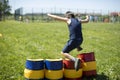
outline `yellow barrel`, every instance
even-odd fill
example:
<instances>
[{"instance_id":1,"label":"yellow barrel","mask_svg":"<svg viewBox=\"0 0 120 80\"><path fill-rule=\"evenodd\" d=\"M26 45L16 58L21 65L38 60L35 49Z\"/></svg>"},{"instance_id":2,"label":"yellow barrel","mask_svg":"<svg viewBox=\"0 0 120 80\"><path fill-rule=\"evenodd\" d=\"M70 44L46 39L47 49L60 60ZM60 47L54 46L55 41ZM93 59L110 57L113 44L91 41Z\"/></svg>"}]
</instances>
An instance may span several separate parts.
<instances>
[{"instance_id":1,"label":"yellow barrel","mask_svg":"<svg viewBox=\"0 0 120 80\"><path fill-rule=\"evenodd\" d=\"M87 71L96 70L96 62L94 61L90 61L92 62L85 62L86 66L84 67L83 68L84 71Z\"/></svg>"},{"instance_id":2,"label":"yellow barrel","mask_svg":"<svg viewBox=\"0 0 120 80\"><path fill-rule=\"evenodd\" d=\"M63 78L63 66L62 59L46 59L45 62L45 76L46 80L48 79L49 80L59 80Z\"/></svg>"},{"instance_id":3,"label":"yellow barrel","mask_svg":"<svg viewBox=\"0 0 120 80\"><path fill-rule=\"evenodd\" d=\"M30 78L30 80L33 79L34 80L35 79L39 79L40 80L44 79L44 60L42 59L27 59L26 62L26 67L24 71L24 77L29 80Z\"/></svg>"},{"instance_id":4,"label":"yellow barrel","mask_svg":"<svg viewBox=\"0 0 120 80\"><path fill-rule=\"evenodd\" d=\"M83 65L83 76L87 77L92 76L96 76L97 74L96 67L96 63L95 59L94 52L89 52L91 53L83 53L78 55L78 59L79 58L83 60L84 67Z\"/></svg>"},{"instance_id":5,"label":"yellow barrel","mask_svg":"<svg viewBox=\"0 0 120 80\"><path fill-rule=\"evenodd\" d=\"M44 77L44 70L33 70L25 69L24 71L24 75L26 79L43 79Z\"/></svg>"},{"instance_id":6,"label":"yellow barrel","mask_svg":"<svg viewBox=\"0 0 120 80\"><path fill-rule=\"evenodd\" d=\"M66 59L64 61L63 59L64 69L64 74L65 80L68 80L66 79L70 80L74 80L78 79L76 80L81 79L82 75L82 70L81 65L78 71L77 72L74 68L74 62L70 60Z\"/></svg>"},{"instance_id":7,"label":"yellow barrel","mask_svg":"<svg viewBox=\"0 0 120 80\"><path fill-rule=\"evenodd\" d=\"M71 79L77 78L81 78L82 76L82 69L80 69L77 71L74 69L64 69L64 77L67 78L73 78Z\"/></svg>"},{"instance_id":8,"label":"yellow barrel","mask_svg":"<svg viewBox=\"0 0 120 80\"><path fill-rule=\"evenodd\" d=\"M59 80L63 78L63 70L45 70L45 78L49 80L54 79L55 80Z\"/></svg>"}]
</instances>

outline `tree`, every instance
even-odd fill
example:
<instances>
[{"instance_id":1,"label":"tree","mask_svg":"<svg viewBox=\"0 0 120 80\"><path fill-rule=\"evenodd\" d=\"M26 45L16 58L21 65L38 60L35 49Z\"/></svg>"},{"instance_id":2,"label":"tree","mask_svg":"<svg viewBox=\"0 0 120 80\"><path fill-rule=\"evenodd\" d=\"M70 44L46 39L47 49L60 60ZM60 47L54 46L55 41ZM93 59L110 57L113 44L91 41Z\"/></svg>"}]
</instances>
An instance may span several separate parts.
<instances>
[{"instance_id":1,"label":"tree","mask_svg":"<svg viewBox=\"0 0 120 80\"><path fill-rule=\"evenodd\" d=\"M4 0L2 1L4 2L0 1L0 21L5 20L5 16L10 14L11 7L9 6L8 1L9 0Z\"/></svg>"}]
</instances>

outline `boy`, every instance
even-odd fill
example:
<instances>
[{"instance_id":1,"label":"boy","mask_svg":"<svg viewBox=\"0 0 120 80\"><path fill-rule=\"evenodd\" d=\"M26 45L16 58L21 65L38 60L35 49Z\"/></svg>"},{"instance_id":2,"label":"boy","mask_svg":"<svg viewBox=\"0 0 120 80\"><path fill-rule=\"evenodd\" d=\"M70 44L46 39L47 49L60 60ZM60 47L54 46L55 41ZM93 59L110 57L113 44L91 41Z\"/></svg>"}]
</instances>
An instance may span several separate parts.
<instances>
[{"instance_id":1,"label":"boy","mask_svg":"<svg viewBox=\"0 0 120 80\"><path fill-rule=\"evenodd\" d=\"M70 11L67 11L65 15L66 17L65 18L63 17L58 16L50 14L47 14L48 16L54 18L54 19L66 22L68 24L69 34L70 32L69 37L69 39L67 43L63 49L61 53L63 56L75 62L74 65L74 66L77 72L79 70L80 64L80 59L76 58L75 58L69 54L70 52L71 51L76 48L77 48L78 52L79 51L83 49L79 46L81 45L83 40L81 27L81 23L85 23L89 22L89 18L90 17L86 16L86 19L82 20L78 20L77 17L76 19L74 13Z\"/></svg>"}]
</instances>

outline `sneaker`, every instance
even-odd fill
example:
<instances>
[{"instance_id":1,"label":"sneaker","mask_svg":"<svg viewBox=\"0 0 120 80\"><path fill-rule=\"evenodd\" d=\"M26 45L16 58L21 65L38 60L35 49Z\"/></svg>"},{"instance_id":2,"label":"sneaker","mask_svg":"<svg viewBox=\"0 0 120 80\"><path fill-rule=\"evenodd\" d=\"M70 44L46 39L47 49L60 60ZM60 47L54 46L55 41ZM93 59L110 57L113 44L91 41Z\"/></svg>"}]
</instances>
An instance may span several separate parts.
<instances>
[{"instance_id":1,"label":"sneaker","mask_svg":"<svg viewBox=\"0 0 120 80\"><path fill-rule=\"evenodd\" d=\"M77 47L77 51L80 51L84 48L79 47Z\"/></svg>"},{"instance_id":2,"label":"sneaker","mask_svg":"<svg viewBox=\"0 0 120 80\"><path fill-rule=\"evenodd\" d=\"M76 71L78 71L80 67L80 59L76 58L75 59L74 67Z\"/></svg>"}]
</instances>

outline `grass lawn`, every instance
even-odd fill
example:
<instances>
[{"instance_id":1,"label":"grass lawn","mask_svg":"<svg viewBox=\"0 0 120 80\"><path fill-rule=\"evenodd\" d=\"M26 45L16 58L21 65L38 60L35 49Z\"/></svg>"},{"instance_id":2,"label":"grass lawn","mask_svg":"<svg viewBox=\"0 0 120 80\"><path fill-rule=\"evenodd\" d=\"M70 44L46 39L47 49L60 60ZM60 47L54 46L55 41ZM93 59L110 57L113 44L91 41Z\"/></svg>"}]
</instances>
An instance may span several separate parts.
<instances>
[{"instance_id":1,"label":"grass lawn","mask_svg":"<svg viewBox=\"0 0 120 80\"><path fill-rule=\"evenodd\" d=\"M62 57L60 53L65 44L68 39L68 30L65 23L60 23L56 22L50 23L22 23L14 21L7 21L5 22L0 22L0 32L2 35L2 37L0 37L0 80L24 80L23 72L25 68L25 62L27 58L41 58L46 59L53 58L60 58ZM71 55L75 56L80 53L86 52L94 52L95 54L97 65L97 71L98 75L95 80L108 80L107 77L110 80L120 80L120 24L118 23L115 24L111 23L90 23L86 24L83 24L83 31L84 41L82 45L83 49L82 51L78 53L75 49L71 53Z\"/></svg>"}]
</instances>

